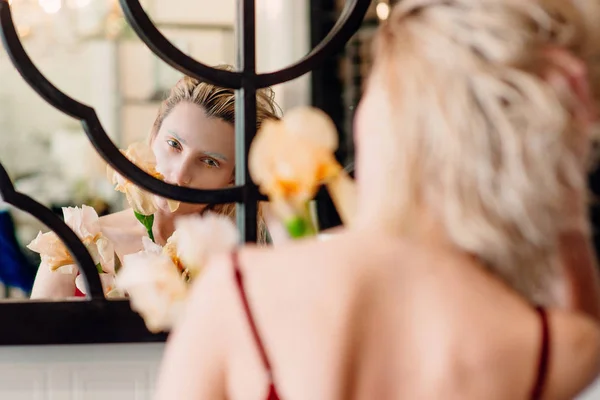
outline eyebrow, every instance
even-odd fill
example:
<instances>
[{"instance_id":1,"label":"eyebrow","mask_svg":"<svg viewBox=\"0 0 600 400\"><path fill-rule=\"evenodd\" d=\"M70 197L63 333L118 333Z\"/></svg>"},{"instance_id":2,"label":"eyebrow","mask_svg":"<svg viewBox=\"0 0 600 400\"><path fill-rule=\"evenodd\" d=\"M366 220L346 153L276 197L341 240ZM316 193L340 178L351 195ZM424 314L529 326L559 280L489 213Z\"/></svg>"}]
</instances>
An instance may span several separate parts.
<instances>
[{"instance_id":1,"label":"eyebrow","mask_svg":"<svg viewBox=\"0 0 600 400\"><path fill-rule=\"evenodd\" d=\"M170 130L167 131L172 135L179 141L183 144L185 144L187 145L186 141L178 135L176 131Z\"/></svg>"},{"instance_id":2,"label":"eyebrow","mask_svg":"<svg viewBox=\"0 0 600 400\"><path fill-rule=\"evenodd\" d=\"M202 151L202 153L206 156L218 159L222 161L227 162L228 158L224 155L220 153L207 151ZM172 130L168 130L168 132L172 135L179 141L183 144L187 145L186 141L179 136L176 132Z\"/></svg>"},{"instance_id":3,"label":"eyebrow","mask_svg":"<svg viewBox=\"0 0 600 400\"><path fill-rule=\"evenodd\" d=\"M201 152L204 154L209 157L213 157L214 158L219 159L226 162L228 161L228 158L224 155L220 153L212 152Z\"/></svg>"}]
</instances>

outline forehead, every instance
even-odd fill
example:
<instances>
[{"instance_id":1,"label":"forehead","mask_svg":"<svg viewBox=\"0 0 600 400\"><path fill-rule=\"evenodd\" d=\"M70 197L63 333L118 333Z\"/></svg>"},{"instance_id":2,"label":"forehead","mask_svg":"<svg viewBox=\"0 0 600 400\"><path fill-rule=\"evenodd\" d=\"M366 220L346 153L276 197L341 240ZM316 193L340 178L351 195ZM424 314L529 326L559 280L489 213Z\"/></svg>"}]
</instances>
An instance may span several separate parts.
<instances>
[{"instance_id":1,"label":"forehead","mask_svg":"<svg viewBox=\"0 0 600 400\"><path fill-rule=\"evenodd\" d=\"M235 130L233 125L217 118L208 117L204 109L197 105L185 102L176 105L166 118L165 118L159 131L159 135L163 136L170 135L176 135L190 147L196 147L200 150L204 151L211 150L215 147L221 151L231 148L232 153L234 149Z\"/></svg>"}]
</instances>

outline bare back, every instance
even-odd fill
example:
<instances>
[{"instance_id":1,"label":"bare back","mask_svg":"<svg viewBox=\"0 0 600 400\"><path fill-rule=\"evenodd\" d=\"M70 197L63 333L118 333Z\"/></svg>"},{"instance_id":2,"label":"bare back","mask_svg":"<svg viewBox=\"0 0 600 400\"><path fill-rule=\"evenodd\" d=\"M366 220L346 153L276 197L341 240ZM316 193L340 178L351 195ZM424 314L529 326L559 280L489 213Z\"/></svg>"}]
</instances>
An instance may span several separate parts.
<instances>
[{"instance_id":1,"label":"bare back","mask_svg":"<svg viewBox=\"0 0 600 400\"><path fill-rule=\"evenodd\" d=\"M274 250L250 249L241 251L239 258L251 311L272 366L274 381L283 399L368 399L372 398L425 399L529 399L536 378L541 344L541 325L533 308L467 259L398 240L344 234L324 243L310 241L291 243ZM182 365L178 357L186 357L187 364L199 362L198 368L190 367L198 377L205 362L210 373L216 375L222 362L222 374L201 381L206 385L209 379L215 386L222 377L223 393L213 386L211 394L196 396L207 388L180 386L182 398L202 398L265 399L269 379L263 366L236 288L230 258L225 258L212 267L198 286L190 306L190 315L173 337L173 346L181 346L188 331L191 340L221 344L226 350L199 351L197 358L192 354L196 345L189 343L185 349L168 349L162 376L169 376L171 365ZM551 347L550 383L545 387L548 399L568 398L593 378L597 372L598 332L595 325L584 318L551 313L550 326L554 338ZM167 379L159 385L159 395L175 394ZM215 302L219 311L201 311Z\"/></svg>"}]
</instances>

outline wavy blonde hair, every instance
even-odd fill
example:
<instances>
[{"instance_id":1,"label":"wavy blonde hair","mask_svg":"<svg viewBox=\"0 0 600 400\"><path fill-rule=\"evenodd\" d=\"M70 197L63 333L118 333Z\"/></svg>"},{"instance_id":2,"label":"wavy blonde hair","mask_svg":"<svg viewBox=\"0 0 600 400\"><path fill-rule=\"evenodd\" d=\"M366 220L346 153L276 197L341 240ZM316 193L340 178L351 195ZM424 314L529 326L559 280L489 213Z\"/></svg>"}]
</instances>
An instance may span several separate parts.
<instances>
[{"instance_id":1,"label":"wavy blonde hair","mask_svg":"<svg viewBox=\"0 0 600 400\"><path fill-rule=\"evenodd\" d=\"M382 200L390 211L388 224L394 229L402 230L416 204L426 204L441 220L451 241L462 250L474 255L512 287L534 302L551 303L550 284L557 271L554 265L558 235L568 222L561 218L565 205L565 193L569 190L584 191L586 184L575 149L575 129L568 104L540 75L543 64L540 51L548 45L568 48L591 65L599 50L575 7L561 0L403 0L394 8L378 33L374 44L375 60L370 81L386 88L394 118L393 127L383 142L381 152L385 162L390 163L388 178L398 182L398 189Z\"/></svg>"},{"instance_id":2,"label":"wavy blonde hair","mask_svg":"<svg viewBox=\"0 0 600 400\"><path fill-rule=\"evenodd\" d=\"M169 93L166 99L162 102L151 132L151 141L156 136L161 127L164 120L178 104L183 102L194 104L202 108L210 118L217 118L233 125L235 124L235 93L233 89L223 88L186 76L179 80ZM257 129L259 129L264 121L270 119L279 119L280 110L274 99L274 91L270 88L257 90ZM257 242L263 244L267 242L268 231L264 220L261 206L259 205L257 220L258 229L257 236ZM228 216L235 220L235 204L219 204L210 206L209 211ZM233 71L233 67L228 65L220 65L215 68L229 71ZM234 177L232 175L232 184Z\"/></svg>"}]
</instances>

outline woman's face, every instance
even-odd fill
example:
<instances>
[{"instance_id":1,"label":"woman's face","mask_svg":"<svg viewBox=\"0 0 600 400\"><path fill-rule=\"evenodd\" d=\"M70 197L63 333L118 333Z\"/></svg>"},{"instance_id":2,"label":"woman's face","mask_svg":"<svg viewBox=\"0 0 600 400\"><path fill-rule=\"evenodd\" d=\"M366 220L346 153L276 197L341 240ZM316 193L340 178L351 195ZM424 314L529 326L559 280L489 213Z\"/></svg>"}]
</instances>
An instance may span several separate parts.
<instances>
[{"instance_id":1,"label":"woman's face","mask_svg":"<svg viewBox=\"0 0 600 400\"><path fill-rule=\"evenodd\" d=\"M170 113L164 120L161 127L152 141L151 146L157 160L157 171L163 174L165 181L172 184L200 189L216 189L225 187L232 182L235 163L235 133L232 125L220 119L207 117L204 109L194 104L185 102L176 105ZM176 214L187 214L201 211L206 205L182 203ZM167 211L168 207L165 199L158 198L157 204L163 211Z\"/></svg>"}]
</instances>

